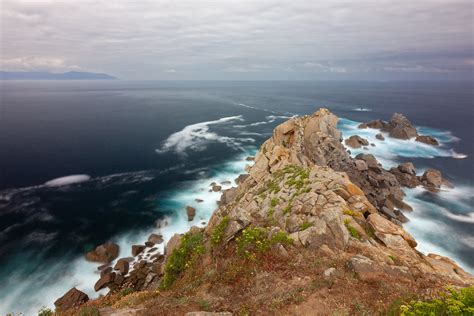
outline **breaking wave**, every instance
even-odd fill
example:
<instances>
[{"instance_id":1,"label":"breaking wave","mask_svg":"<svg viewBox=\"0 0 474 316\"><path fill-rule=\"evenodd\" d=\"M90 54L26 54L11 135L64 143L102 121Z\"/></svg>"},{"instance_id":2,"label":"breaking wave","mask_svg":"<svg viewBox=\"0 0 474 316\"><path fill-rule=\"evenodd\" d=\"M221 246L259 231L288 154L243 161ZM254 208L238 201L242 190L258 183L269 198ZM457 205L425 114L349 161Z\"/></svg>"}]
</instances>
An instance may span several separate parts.
<instances>
[{"instance_id":1,"label":"breaking wave","mask_svg":"<svg viewBox=\"0 0 474 316\"><path fill-rule=\"evenodd\" d=\"M181 130L170 135L164 142L160 149L156 149L156 153L164 153L172 150L178 154L185 154L187 150L198 151L204 151L208 142L216 142L223 143L229 146L243 151L243 143L252 143L256 141L252 138L236 138L218 135L218 134L209 130L209 126L235 121L243 121L242 115L238 116L226 117L217 120L197 123L186 126Z\"/></svg>"}]
</instances>

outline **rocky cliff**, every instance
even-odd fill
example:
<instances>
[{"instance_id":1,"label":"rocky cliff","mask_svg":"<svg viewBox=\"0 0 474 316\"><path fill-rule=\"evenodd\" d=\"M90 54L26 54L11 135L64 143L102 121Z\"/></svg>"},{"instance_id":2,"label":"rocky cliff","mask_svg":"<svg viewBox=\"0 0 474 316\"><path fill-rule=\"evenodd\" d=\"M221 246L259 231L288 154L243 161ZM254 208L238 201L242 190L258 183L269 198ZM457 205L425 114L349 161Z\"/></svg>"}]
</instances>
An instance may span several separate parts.
<instances>
[{"instance_id":1,"label":"rocky cliff","mask_svg":"<svg viewBox=\"0 0 474 316\"><path fill-rule=\"evenodd\" d=\"M260 314L305 315L328 314L338 311L345 313L383 313L389 309L393 301L404 296L428 296L442 289L447 285L466 286L474 284L474 278L448 258L433 254L425 255L415 249L417 242L401 226L404 217L402 211L410 208L403 200L402 186L423 184L423 180L417 178L411 165L402 165L392 170L384 170L370 154L352 158L341 142L341 133L336 129L338 118L326 109L321 109L312 115L293 118L276 127L271 138L263 143L255 158L254 166L248 167L248 176L239 177L238 186L223 192L220 204L205 229L193 228L186 235L175 235L167 244L165 256L157 256L153 263L145 262L138 264L134 269L109 296L88 304L95 306L113 305L102 311L121 309L133 298L133 313L148 315L177 315L196 310L224 311L236 314ZM153 274L151 281L134 289L142 291L123 297L123 289L135 286L129 279L136 275L138 270L145 276Z\"/></svg>"}]
</instances>

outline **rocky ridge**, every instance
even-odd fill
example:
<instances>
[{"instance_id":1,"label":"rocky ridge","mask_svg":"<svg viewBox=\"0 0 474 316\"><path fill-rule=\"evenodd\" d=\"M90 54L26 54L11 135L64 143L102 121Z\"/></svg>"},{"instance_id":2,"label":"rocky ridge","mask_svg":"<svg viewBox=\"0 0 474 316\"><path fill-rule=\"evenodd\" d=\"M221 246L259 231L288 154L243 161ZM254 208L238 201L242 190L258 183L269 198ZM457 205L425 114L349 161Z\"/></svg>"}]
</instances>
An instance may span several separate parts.
<instances>
[{"instance_id":1,"label":"rocky ridge","mask_svg":"<svg viewBox=\"0 0 474 316\"><path fill-rule=\"evenodd\" d=\"M323 285L318 285L318 291L338 289L338 284L345 289L353 286L363 293L371 293L376 284L389 283L393 288L384 296L399 295L407 288L416 293L436 289L448 284L460 286L474 285L474 278L448 258L432 254L424 255L415 249L417 244L413 237L402 228L401 223L406 221L402 211L410 211L411 207L403 201L403 186L411 187L422 185L435 191L446 183L438 171L430 170L417 177L414 165L407 163L386 171L372 155L362 154L353 159L342 143L341 134L336 127L338 118L326 109L321 109L312 115L293 118L276 127L271 138L264 142L254 159L254 165L247 168L248 174L239 178L237 187L223 191L220 203L205 229L194 227L185 235L176 234L168 241L164 254L136 262L131 269L123 260L115 265L116 272L109 270L101 278L114 294L125 288L143 291L161 288L160 297L153 296L139 314L158 315L170 306L166 292L171 296L190 292L191 297L204 297L212 303L213 310L228 310L239 313L238 305L246 301L250 309L269 312L266 302L282 295L280 291L293 291L295 287L314 290L311 284L325 280ZM277 305L282 314L301 314L299 308L315 300L321 313L332 311L331 300L312 291L298 307ZM382 121L368 125L392 129L395 136L414 137L413 130L404 131ZM373 312L385 307L384 302L378 303L373 296L364 298ZM241 287L230 290L227 278ZM314 260L323 262L316 269L311 264ZM401 116L396 116L396 120L406 123ZM153 306L161 306L160 312Z\"/></svg>"}]
</instances>

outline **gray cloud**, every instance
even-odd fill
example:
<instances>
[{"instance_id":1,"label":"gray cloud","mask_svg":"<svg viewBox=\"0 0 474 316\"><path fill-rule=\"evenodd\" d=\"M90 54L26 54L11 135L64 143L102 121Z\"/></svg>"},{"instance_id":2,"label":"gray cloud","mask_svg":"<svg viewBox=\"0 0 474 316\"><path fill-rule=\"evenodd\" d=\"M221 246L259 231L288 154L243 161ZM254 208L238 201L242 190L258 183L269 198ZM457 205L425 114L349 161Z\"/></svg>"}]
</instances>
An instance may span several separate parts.
<instances>
[{"instance_id":1,"label":"gray cloud","mask_svg":"<svg viewBox=\"0 0 474 316\"><path fill-rule=\"evenodd\" d=\"M289 1L219 0L142 1L106 0L95 1L53 0L3 0L1 4L1 68L12 70L84 70L105 72L127 79L340 79L354 78L386 79L403 74L409 78L472 78L473 64L473 5L471 0L402 0L318 1L296 0Z\"/></svg>"}]
</instances>

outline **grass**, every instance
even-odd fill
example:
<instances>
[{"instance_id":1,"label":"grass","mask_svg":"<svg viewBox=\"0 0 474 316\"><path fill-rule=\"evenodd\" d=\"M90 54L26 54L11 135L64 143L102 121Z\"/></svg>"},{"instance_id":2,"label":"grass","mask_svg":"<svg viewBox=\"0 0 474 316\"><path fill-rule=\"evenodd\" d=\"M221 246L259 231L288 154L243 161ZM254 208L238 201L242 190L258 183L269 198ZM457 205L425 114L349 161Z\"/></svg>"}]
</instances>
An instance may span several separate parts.
<instances>
[{"instance_id":1,"label":"grass","mask_svg":"<svg viewBox=\"0 0 474 316\"><path fill-rule=\"evenodd\" d=\"M184 235L179 246L175 249L173 251L167 261L165 268L165 272L160 284L161 289L168 289L174 282L193 262L200 255L204 253L203 238L203 232L199 232L194 234L188 233Z\"/></svg>"},{"instance_id":2,"label":"grass","mask_svg":"<svg viewBox=\"0 0 474 316\"><path fill-rule=\"evenodd\" d=\"M120 297L123 297L128 295L136 291L132 288L124 288L126 289L122 289L119 293Z\"/></svg>"},{"instance_id":3,"label":"grass","mask_svg":"<svg viewBox=\"0 0 474 316\"><path fill-rule=\"evenodd\" d=\"M307 221L303 222L300 226L300 230L304 230L309 228L309 227L313 226L313 224Z\"/></svg>"},{"instance_id":4,"label":"grass","mask_svg":"<svg viewBox=\"0 0 474 316\"><path fill-rule=\"evenodd\" d=\"M81 316L100 316L100 313L97 307L90 306L88 307L84 307L80 309L78 315Z\"/></svg>"},{"instance_id":5,"label":"grass","mask_svg":"<svg viewBox=\"0 0 474 316\"><path fill-rule=\"evenodd\" d=\"M210 303L206 300L205 299L201 299L197 301L197 303L202 311L210 311L211 309Z\"/></svg>"},{"instance_id":6,"label":"grass","mask_svg":"<svg viewBox=\"0 0 474 316\"><path fill-rule=\"evenodd\" d=\"M344 222L344 224L352 237L357 239L360 240L361 238L360 234L351 224L350 226L350 221L349 219L345 219Z\"/></svg>"},{"instance_id":7,"label":"grass","mask_svg":"<svg viewBox=\"0 0 474 316\"><path fill-rule=\"evenodd\" d=\"M277 206L278 204L278 199L276 198L272 198L270 204L272 208L273 206L273 208Z\"/></svg>"},{"instance_id":8,"label":"grass","mask_svg":"<svg viewBox=\"0 0 474 316\"><path fill-rule=\"evenodd\" d=\"M211 243L215 246L216 246L220 245L224 236L225 229L228 227L229 221L230 220L228 216L224 216L222 220L214 229L211 233Z\"/></svg>"},{"instance_id":9,"label":"grass","mask_svg":"<svg viewBox=\"0 0 474 316\"><path fill-rule=\"evenodd\" d=\"M398 309L399 315L404 316L433 315L474 315L474 286L469 286L471 287L462 288L458 290L451 288L447 288L446 291L440 293L438 297L428 300L412 300L404 304L400 305Z\"/></svg>"}]
</instances>

